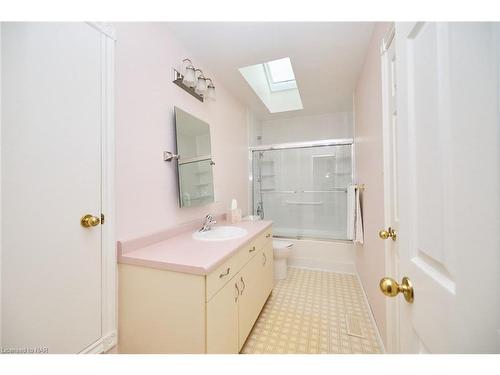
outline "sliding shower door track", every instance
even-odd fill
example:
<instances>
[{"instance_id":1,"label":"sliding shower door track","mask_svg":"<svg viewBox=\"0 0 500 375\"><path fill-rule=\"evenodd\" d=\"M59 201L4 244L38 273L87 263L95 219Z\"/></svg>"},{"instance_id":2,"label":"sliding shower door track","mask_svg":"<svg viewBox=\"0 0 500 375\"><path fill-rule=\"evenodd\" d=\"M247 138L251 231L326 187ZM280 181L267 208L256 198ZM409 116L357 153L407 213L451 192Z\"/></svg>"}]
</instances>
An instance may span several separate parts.
<instances>
[{"instance_id":1,"label":"sliding shower door track","mask_svg":"<svg viewBox=\"0 0 500 375\"><path fill-rule=\"evenodd\" d=\"M338 242L352 244L353 242L352 240L346 239L333 239L316 237L302 236L286 236L274 235L273 233L273 238L278 239L282 239L303 240L315 241L332 242Z\"/></svg>"},{"instance_id":2,"label":"sliding shower door track","mask_svg":"<svg viewBox=\"0 0 500 375\"><path fill-rule=\"evenodd\" d=\"M292 149L301 148L320 147L325 146L348 145L353 145L353 138L344 138L342 139L331 139L315 141L298 142L284 143L264 145L255 146L249 147L249 151L264 151L273 150Z\"/></svg>"}]
</instances>

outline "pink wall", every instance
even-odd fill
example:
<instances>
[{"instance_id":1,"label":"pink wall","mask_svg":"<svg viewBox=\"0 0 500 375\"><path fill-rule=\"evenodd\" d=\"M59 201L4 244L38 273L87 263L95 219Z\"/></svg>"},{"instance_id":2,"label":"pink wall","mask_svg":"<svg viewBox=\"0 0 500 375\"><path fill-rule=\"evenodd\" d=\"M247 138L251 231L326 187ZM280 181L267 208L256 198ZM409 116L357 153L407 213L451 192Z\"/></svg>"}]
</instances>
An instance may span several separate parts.
<instances>
[{"instance_id":1,"label":"pink wall","mask_svg":"<svg viewBox=\"0 0 500 375\"><path fill-rule=\"evenodd\" d=\"M382 110L381 62L380 49L381 40L389 28L390 23L378 23L374 29L362 71L359 77L355 92L354 104L355 112L355 162L357 183L367 184L362 199L364 230L364 246L357 246L356 259L356 266L384 343L386 342L386 313L385 298L379 290L379 280L385 275L385 262L384 243L378 237L378 231L384 226L383 161Z\"/></svg>"},{"instance_id":2,"label":"pink wall","mask_svg":"<svg viewBox=\"0 0 500 375\"><path fill-rule=\"evenodd\" d=\"M217 78L210 74L210 70L189 51L185 51L164 23L116 23L116 109L116 191L117 239L123 240L166 228L175 224L202 218L207 213L223 213L229 205L232 197L236 198L246 214L247 208L247 185L248 177L246 111L244 106L224 90ZM216 164L214 168L214 180L216 203L196 208L179 208L175 164L162 161L163 150L174 150L174 132L173 109L175 105L210 124L212 143L212 155ZM202 103L172 83L172 67L179 68L184 57L190 57L196 65L203 69L206 75L213 78L217 94L217 101Z\"/></svg>"}]
</instances>

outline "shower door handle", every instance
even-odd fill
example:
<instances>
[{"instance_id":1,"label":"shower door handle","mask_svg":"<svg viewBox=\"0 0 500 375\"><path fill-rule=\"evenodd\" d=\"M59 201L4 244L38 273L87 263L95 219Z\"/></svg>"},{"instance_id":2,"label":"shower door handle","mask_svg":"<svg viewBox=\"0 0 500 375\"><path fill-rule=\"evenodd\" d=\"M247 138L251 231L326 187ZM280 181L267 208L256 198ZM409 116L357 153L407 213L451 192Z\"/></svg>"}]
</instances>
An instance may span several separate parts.
<instances>
[{"instance_id":1,"label":"shower door handle","mask_svg":"<svg viewBox=\"0 0 500 375\"><path fill-rule=\"evenodd\" d=\"M295 205L321 205L324 203L321 201L309 201L311 202L303 201L305 202L297 201L286 201L286 204Z\"/></svg>"}]
</instances>

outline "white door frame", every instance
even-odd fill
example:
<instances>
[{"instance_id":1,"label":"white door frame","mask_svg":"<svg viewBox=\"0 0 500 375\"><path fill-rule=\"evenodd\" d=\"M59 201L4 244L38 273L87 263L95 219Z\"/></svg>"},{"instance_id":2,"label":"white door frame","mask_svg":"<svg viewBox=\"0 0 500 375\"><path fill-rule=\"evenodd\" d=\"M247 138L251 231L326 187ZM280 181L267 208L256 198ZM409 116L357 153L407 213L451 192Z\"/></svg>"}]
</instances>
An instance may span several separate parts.
<instances>
[{"instance_id":1,"label":"white door frame","mask_svg":"<svg viewBox=\"0 0 500 375\"><path fill-rule=\"evenodd\" d=\"M115 160L114 94L114 48L116 40L114 29L109 25L102 23L90 23L86 23L101 33L101 54L102 78L101 82L102 102L101 126L102 146L102 185L101 208L106 220L102 228L102 331L102 337L97 341L85 349L80 353L94 353L105 352L117 344L116 305L116 265L115 213L114 182ZM2 344L1 339L2 335L1 312L2 301L1 268L2 244L1 240L2 216L0 214L0 348ZM0 142L1 140L1 99L0 101ZM1 151L0 153L0 195L1 191ZM0 67L1 65L1 26L0 28ZM1 98L1 73L0 75L0 100Z\"/></svg>"},{"instance_id":2,"label":"white door frame","mask_svg":"<svg viewBox=\"0 0 500 375\"><path fill-rule=\"evenodd\" d=\"M102 145L102 211L105 216L105 221L102 229L102 336L99 340L82 351L82 353L99 353L107 351L117 344L117 321L116 317L117 279L116 273L117 265L116 255L114 182L115 162L115 137L114 114L114 51L116 39L114 28L106 23L86 23L101 33L101 39L102 93L101 133Z\"/></svg>"},{"instance_id":3,"label":"white door frame","mask_svg":"<svg viewBox=\"0 0 500 375\"><path fill-rule=\"evenodd\" d=\"M391 132L390 130L392 113L390 113L389 106L390 95L387 83L390 77L390 62L388 56L387 51L391 43L395 43L395 25L393 22L390 28L382 40L380 48L381 58L381 68L383 128L383 152L384 198L384 228L391 227L390 216L391 208L390 201L396 197L391 196L389 186L391 182L390 169L390 164L392 161L392 156L389 148ZM399 318L398 299L386 298L386 349L388 353L399 353ZM391 275L398 276L398 265L388 241L384 241L385 267L385 276Z\"/></svg>"},{"instance_id":4,"label":"white door frame","mask_svg":"<svg viewBox=\"0 0 500 375\"><path fill-rule=\"evenodd\" d=\"M1 34L2 26L2 22L0 22L0 347L2 347L2 198L1 200L2 194L2 156L1 158L2 152L2 105L1 107L2 99L2 90L1 92L2 84L1 66L2 58L2 32Z\"/></svg>"}]
</instances>

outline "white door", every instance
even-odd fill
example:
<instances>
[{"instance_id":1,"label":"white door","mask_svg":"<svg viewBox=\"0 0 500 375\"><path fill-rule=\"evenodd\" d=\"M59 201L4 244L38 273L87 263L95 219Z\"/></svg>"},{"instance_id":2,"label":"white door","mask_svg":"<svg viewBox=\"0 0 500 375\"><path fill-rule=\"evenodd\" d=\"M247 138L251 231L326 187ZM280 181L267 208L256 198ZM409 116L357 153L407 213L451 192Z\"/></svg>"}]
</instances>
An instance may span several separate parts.
<instances>
[{"instance_id":1,"label":"white door","mask_svg":"<svg viewBox=\"0 0 500 375\"><path fill-rule=\"evenodd\" d=\"M85 213L101 218L101 33L86 23L3 23L1 33L2 63L2 263L2 347L7 348L47 348L49 353L78 353L101 337L101 226L86 228L81 226L80 219Z\"/></svg>"},{"instance_id":2,"label":"white door","mask_svg":"<svg viewBox=\"0 0 500 375\"><path fill-rule=\"evenodd\" d=\"M499 244L499 94L499 26L491 23L398 23L396 28L399 188L399 206L400 228L398 235L400 258L399 282L404 275L410 278L414 289L414 303L407 303L401 296L397 297L400 304L400 346L402 352L461 353L487 353L499 351L500 287Z\"/></svg>"},{"instance_id":3,"label":"white door","mask_svg":"<svg viewBox=\"0 0 500 375\"><path fill-rule=\"evenodd\" d=\"M383 139L384 161L384 215L385 221L383 230L396 232L395 240L391 237L381 237L385 241L386 277L398 279L399 249L399 242L397 238L399 231L398 192L398 169L397 146L397 108L396 57L396 50L394 36L395 31L392 27L382 42L382 74L383 96ZM387 324L386 338L387 336L386 349L388 353L399 353L399 321L398 300L388 298L386 302L387 320L393 324Z\"/></svg>"}]
</instances>

